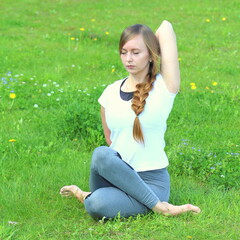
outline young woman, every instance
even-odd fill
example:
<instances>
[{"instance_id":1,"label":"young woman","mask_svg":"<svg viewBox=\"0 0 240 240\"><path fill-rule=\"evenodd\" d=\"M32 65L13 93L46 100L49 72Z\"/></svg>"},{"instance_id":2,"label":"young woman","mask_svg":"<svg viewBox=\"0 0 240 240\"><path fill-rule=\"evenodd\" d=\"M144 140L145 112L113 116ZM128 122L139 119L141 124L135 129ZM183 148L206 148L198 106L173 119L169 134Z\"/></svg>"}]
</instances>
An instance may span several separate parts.
<instances>
[{"instance_id":1,"label":"young woman","mask_svg":"<svg viewBox=\"0 0 240 240\"><path fill-rule=\"evenodd\" d=\"M148 26L137 24L124 29L120 39L119 50L122 62L127 71L129 76L110 85L106 88L100 98L102 123L106 141L109 147L104 146L96 148L93 153L91 165L90 186L91 192L86 192L74 185L62 187L60 194L64 196L74 196L85 205L86 210L93 218L112 218L118 216L127 217L147 213L151 211L166 215L178 215L185 212L191 211L195 213L200 213L200 209L190 204L175 206L169 203L170 185L169 175L167 170L168 159L164 151L165 144L164 135L166 128L166 122L173 105L174 99L179 89L180 83L180 76L177 47L175 34L171 24L167 21L163 21L155 35Z\"/></svg>"}]
</instances>

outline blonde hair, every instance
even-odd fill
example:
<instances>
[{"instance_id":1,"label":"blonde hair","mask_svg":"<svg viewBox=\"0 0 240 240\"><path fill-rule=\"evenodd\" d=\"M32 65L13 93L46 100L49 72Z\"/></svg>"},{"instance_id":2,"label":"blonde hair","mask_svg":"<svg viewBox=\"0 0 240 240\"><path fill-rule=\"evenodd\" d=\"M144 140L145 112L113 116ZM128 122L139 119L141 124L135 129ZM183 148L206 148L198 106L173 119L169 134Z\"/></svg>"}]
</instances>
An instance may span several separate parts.
<instances>
[{"instance_id":1,"label":"blonde hair","mask_svg":"<svg viewBox=\"0 0 240 240\"><path fill-rule=\"evenodd\" d=\"M129 27L124 30L121 36L119 44L119 52L121 53L123 47L128 41L132 39L136 36L141 35L146 46L148 50L150 59L151 59L149 66L148 74L146 76L146 82L142 83L136 85L137 90L135 91L133 96L131 109L135 112L136 116L133 127L133 136L136 141L144 143L144 138L142 130L140 121L138 117L143 111L145 106L147 97L148 97L149 93L153 87L153 84L156 79L156 76L159 71L159 67L160 65L159 61L160 57L160 48L158 40L156 36L148 26L140 24L136 24Z\"/></svg>"}]
</instances>

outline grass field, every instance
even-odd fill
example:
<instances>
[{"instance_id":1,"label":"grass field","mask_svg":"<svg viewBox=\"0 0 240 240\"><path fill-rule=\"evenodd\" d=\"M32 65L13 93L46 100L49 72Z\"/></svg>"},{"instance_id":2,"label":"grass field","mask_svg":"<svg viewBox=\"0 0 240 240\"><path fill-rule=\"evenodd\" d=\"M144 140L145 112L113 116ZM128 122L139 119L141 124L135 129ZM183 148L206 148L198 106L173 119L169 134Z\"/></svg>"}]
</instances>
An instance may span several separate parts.
<instances>
[{"instance_id":1,"label":"grass field","mask_svg":"<svg viewBox=\"0 0 240 240\"><path fill-rule=\"evenodd\" d=\"M0 239L60 239L194 239L235 240L239 239L239 173L240 146L239 137L240 127L239 51L240 25L239 4L237 0L229 1L206 0L200 1L187 0L157 1L75 0L2 0L0 4L0 144ZM177 35L182 79L181 89L168 122L168 130L166 134L167 152L170 162L169 171L171 175L171 202L175 204L191 203L201 206L202 214L195 216L188 214L172 218L154 214L126 219L117 218L107 222L93 220L75 199L60 198L59 190L63 185L76 184L88 191L88 178L92 149L104 143L97 100L106 85L127 75L119 61L118 48L118 40L123 29L129 25L137 23L147 24L155 31L165 18L172 23Z\"/></svg>"}]
</instances>

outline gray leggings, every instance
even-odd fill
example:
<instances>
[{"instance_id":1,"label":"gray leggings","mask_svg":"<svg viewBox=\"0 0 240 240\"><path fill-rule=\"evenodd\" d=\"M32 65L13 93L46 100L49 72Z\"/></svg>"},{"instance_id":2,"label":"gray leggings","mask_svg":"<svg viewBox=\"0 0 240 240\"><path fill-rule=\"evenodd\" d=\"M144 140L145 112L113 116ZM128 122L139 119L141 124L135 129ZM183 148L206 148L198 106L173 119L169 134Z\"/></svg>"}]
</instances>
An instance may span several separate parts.
<instances>
[{"instance_id":1,"label":"gray leggings","mask_svg":"<svg viewBox=\"0 0 240 240\"><path fill-rule=\"evenodd\" d=\"M140 172L136 172L134 169L121 159L119 153L108 147L103 146L95 149L93 153L91 165L90 186L91 194L85 199L84 204L87 212L94 218L113 218L119 215L122 217L127 217L139 214L145 214L153 208L159 200L167 202L169 200L170 186L169 174L166 168L156 170Z\"/></svg>"}]
</instances>

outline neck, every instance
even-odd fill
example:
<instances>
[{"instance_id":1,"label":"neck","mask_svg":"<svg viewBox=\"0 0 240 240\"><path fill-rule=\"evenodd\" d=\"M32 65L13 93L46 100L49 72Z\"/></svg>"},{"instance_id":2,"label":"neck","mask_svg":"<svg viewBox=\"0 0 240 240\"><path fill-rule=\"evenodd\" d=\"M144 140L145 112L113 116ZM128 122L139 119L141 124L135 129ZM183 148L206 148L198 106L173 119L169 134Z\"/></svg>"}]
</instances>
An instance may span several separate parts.
<instances>
[{"instance_id":1,"label":"neck","mask_svg":"<svg viewBox=\"0 0 240 240\"><path fill-rule=\"evenodd\" d=\"M146 76L140 76L142 77L134 75L129 75L128 80L130 81L128 82L135 86L138 84L143 83L146 81Z\"/></svg>"},{"instance_id":2,"label":"neck","mask_svg":"<svg viewBox=\"0 0 240 240\"><path fill-rule=\"evenodd\" d=\"M146 81L144 77L144 79L137 78L132 75L130 75L127 79L124 87L126 91L130 91L132 92L137 90L136 87L137 84L140 84L145 82Z\"/></svg>"}]
</instances>

